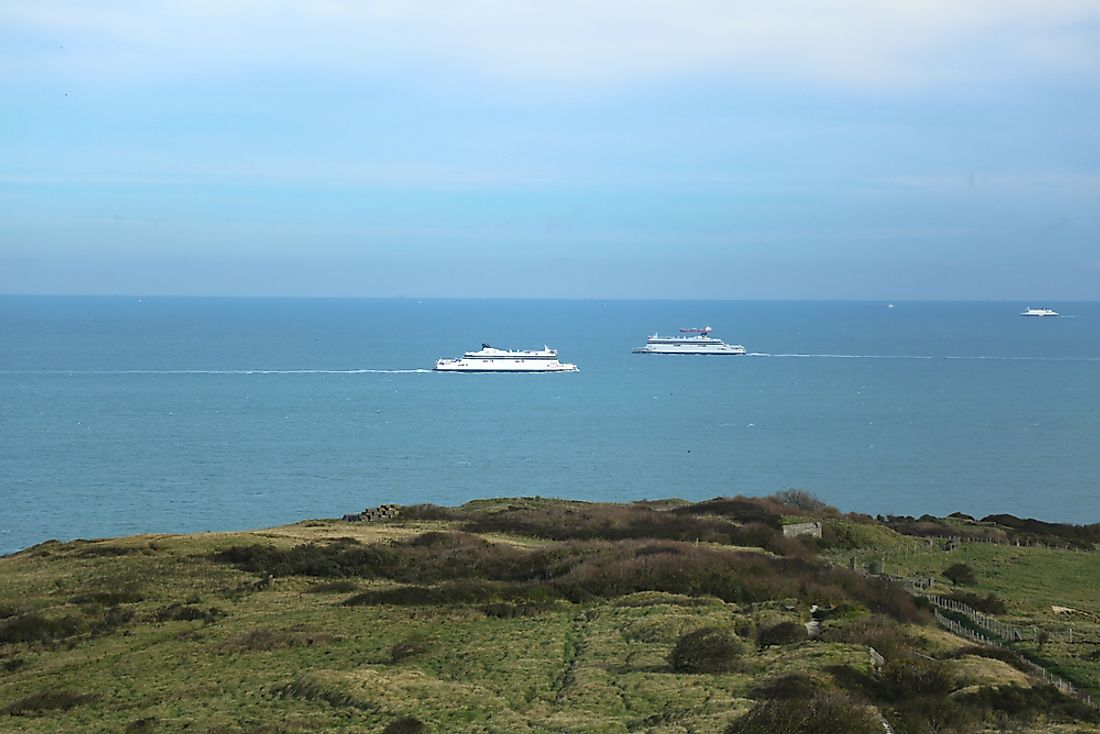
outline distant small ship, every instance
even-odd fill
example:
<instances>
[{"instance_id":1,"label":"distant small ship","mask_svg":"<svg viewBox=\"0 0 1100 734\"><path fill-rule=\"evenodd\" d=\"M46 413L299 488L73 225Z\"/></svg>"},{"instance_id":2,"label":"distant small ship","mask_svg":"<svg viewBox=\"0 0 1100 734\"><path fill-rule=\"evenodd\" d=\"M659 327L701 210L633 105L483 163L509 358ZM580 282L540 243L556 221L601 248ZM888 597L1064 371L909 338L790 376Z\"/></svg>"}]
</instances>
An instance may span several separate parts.
<instances>
[{"instance_id":1,"label":"distant small ship","mask_svg":"<svg viewBox=\"0 0 1100 734\"><path fill-rule=\"evenodd\" d=\"M726 344L721 340L710 336L712 329L709 325L703 328L680 328L680 334L692 334L692 336L662 336L655 334L649 337L645 346L633 349L633 353L648 354L683 354L706 355L742 355L746 354L745 346Z\"/></svg>"},{"instance_id":2,"label":"distant small ship","mask_svg":"<svg viewBox=\"0 0 1100 734\"><path fill-rule=\"evenodd\" d=\"M1059 316L1059 313L1049 308L1035 308L1029 307L1024 311L1019 314L1022 316L1053 317Z\"/></svg>"}]
</instances>

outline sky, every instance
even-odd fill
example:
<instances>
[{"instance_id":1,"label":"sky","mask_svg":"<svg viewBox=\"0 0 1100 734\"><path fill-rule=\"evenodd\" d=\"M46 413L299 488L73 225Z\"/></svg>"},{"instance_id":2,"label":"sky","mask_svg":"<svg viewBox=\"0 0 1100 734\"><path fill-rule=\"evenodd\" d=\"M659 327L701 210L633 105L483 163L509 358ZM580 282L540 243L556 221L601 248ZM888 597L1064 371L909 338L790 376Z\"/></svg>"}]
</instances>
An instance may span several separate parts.
<instances>
[{"instance_id":1,"label":"sky","mask_svg":"<svg viewBox=\"0 0 1100 734\"><path fill-rule=\"evenodd\" d=\"M1060 301L1100 299L1100 0L393 0L0 0L0 293L272 296L972 300Z\"/></svg>"}]
</instances>

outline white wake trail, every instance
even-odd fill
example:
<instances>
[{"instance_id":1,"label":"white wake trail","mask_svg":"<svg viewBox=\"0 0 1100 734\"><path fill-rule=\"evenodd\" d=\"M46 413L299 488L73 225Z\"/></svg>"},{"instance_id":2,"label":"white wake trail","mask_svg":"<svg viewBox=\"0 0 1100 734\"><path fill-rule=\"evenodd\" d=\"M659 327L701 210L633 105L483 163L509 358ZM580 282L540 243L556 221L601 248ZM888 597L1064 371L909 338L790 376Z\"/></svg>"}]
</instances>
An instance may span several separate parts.
<instances>
[{"instance_id":1,"label":"white wake trail","mask_svg":"<svg viewBox=\"0 0 1100 734\"><path fill-rule=\"evenodd\" d=\"M2 370L0 374L78 375L306 375L315 374L338 375L369 374L413 374L432 373L431 369L347 369L341 370L319 369L306 369L288 370L266 369L211 370L193 369L184 369L182 370Z\"/></svg>"},{"instance_id":2,"label":"white wake trail","mask_svg":"<svg viewBox=\"0 0 1100 734\"><path fill-rule=\"evenodd\" d=\"M966 361L1018 361L1041 362L1100 362L1100 357L1052 357L1034 356L944 355L890 355L866 354L799 353L773 353L753 352L745 355L750 357L779 358L857 359L906 360L943 360Z\"/></svg>"}]
</instances>

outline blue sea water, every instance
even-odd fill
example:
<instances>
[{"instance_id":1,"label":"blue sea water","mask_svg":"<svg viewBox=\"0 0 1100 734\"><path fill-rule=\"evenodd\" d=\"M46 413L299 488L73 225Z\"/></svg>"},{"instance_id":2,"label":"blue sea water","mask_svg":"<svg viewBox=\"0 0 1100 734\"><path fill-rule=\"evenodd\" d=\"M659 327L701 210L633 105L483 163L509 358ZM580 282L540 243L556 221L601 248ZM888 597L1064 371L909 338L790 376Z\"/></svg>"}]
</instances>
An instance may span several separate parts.
<instances>
[{"instance_id":1,"label":"blue sea water","mask_svg":"<svg viewBox=\"0 0 1100 734\"><path fill-rule=\"evenodd\" d=\"M0 552L10 552L47 539L264 527L311 517L331 517L385 502L454 504L477 497L537 495L613 501L677 496L692 499L802 487L846 511L916 514L1007 512L1054 521L1100 522L1100 303L1050 303L1064 318L1020 318L1024 303L954 303L774 302L362 300L1 297L0 313ZM549 375L439 374L429 371L438 357L458 355L484 342L511 348L554 347L581 372ZM746 357L662 357L631 354L648 334L708 324L726 341L746 344Z\"/></svg>"}]
</instances>

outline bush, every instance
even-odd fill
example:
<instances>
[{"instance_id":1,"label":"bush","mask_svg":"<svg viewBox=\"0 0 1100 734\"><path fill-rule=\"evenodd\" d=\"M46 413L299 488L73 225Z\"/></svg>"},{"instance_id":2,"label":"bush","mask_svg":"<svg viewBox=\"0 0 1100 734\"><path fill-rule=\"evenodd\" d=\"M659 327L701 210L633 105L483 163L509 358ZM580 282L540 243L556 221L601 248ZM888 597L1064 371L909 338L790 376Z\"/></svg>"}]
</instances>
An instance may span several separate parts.
<instances>
[{"instance_id":1,"label":"bush","mask_svg":"<svg viewBox=\"0 0 1100 734\"><path fill-rule=\"evenodd\" d=\"M226 613L214 607L203 609L190 603L183 603L175 602L158 611L154 617L156 622L179 621L201 621L206 624L211 624Z\"/></svg>"},{"instance_id":2,"label":"bush","mask_svg":"<svg viewBox=\"0 0 1100 734\"><path fill-rule=\"evenodd\" d=\"M742 652L741 644L728 632L718 627L704 627L682 635L678 640L669 657L669 663L674 671L684 673L721 673L733 671L737 668Z\"/></svg>"},{"instance_id":3,"label":"bush","mask_svg":"<svg viewBox=\"0 0 1100 734\"><path fill-rule=\"evenodd\" d=\"M946 578L954 585L964 585L971 586L976 584L977 580L971 567L962 563L956 563L944 570L943 575Z\"/></svg>"},{"instance_id":4,"label":"bush","mask_svg":"<svg viewBox=\"0 0 1100 734\"><path fill-rule=\"evenodd\" d=\"M775 699L757 703L747 714L731 722L724 734L882 734L884 729L878 716L867 707L842 694L834 692L819 692L808 699Z\"/></svg>"},{"instance_id":5,"label":"bush","mask_svg":"<svg viewBox=\"0 0 1100 734\"><path fill-rule=\"evenodd\" d=\"M257 628L241 633L223 642L218 649L221 653L235 653L268 651L327 643L332 639L331 635L324 633L311 633L299 630L289 629Z\"/></svg>"},{"instance_id":6,"label":"bush","mask_svg":"<svg viewBox=\"0 0 1100 734\"><path fill-rule=\"evenodd\" d=\"M71 603L79 605L98 604L106 606L115 606L126 603L136 603L144 600L144 595L135 588L121 588L113 590L105 590L81 593L70 598Z\"/></svg>"},{"instance_id":7,"label":"bush","mask_svg":"<svg viewBox=\"0 0 1100 734\"><path fill-rule=\"evenodd\" d=\"M124 730L124 734L154 734L155 730L156 719L152 717L147 717L130 722Z\"/></svg>"},{"instance_id":8,"label":"bush","mask_svg":"<svg viewBox=\"0 0 1100 734\"><path fill-rule=\"evenodd\" d=\"M383 730L383 734L423 734L428 731L424 724L414 717L404 717L393 721Z\"/></svg>"},{"instance_id":9,"label":"bush","mask_svg":"<svg viewBox=\"0 0 1100 734\"><path fill-rule=\"evenodd\" d=\"M1007 607L1003 600L991 593L984 598L979 595L966 592L956 591L947 596L952 599L967 605L978 611L988 614L995 615L1002 615L1007 614Z\"/></svg>"},{"instance_id":10,"label":"bush","mask_svg":"<svg viewBox=\"0 0 1100 734\"><path fill-rule=\"evenodd\" d=\"M394 664L411 657L419 656L430 651L432 647L431 641L421 637L410 637L396 643L390 648L390 662Z\"/></svg>"},{"instance_id":11,"label":"bush","mask_svg":"<svg viewBox=\"0 0 1100 734\"><path fill-rule=\"evenodd\" d=\"M83 631L83 624L80 618L73 616L65 616L57 618L50 618L34 613L9 619L0 624L0 643L27 643L38 642L47 643L71 637Z\"/></svg>"},{"instance_id":12,"label":"bush","mask_svg":"<svg viewBox=\"0 0 1100 734\"><path fill-rule=\"evenodd\" d=\"M400 519L404 521L443 521L459 519L463 517L463 513L457 509L426 503L422 504L407 505L400 508Z\"/></svg>"},{"instance_id":13,"label":"bush","mask_svg":"<svg viewBox=\"0 0 1100 734\"><path fill-rule=\"evenodd\" d=\"M836 515L837 510L825 503L808 491L796 489L788 489L776 493L769 498L800 511L815 514L829 512Z\"/></svg>"},{"instance_id":14,"label":"bush","mask_svg":"<svg viewBox=\"0 0 1100 734\"><path fill-rule=\"evenodd\" d=\"M821 683L806 675L798 673L791 673L765 679L754 684L749 692L750 696L755 699L779 700L798 699L807 699L813 697L821 687Z\"/></svg>"},{"instance_id":15,"label":"bush","mask_svg":"<svg viewBox=\"0 0 1100 734\"><path fill-rule=\"evenodd\" d=\"M358 590L358 586L354 581L343 579L339 580L314 584L304 590L303 593L308 593L313 594L318 593L346 593Z\"/></svg>"},{"instance_id":16,"label":"bush","mask_svg":"<svg viewBox=\"0 0 1100 734\"><path fill-rule=\"evenodd\" d=\"M1015 685L1006 685L993 688L986 687L959 695L960 700L968 705L984 707L1004 713L1019 720L1029 721L1041 716L1058 721L1098 723L1100 719L1100 712L1084 703L1066 696L1052 686L1046 685L1035 686L1026 688Z\"/></svg>"},{"instance_id":17,"label":"bush","mask_svg":"<svg viewBox=\"0 0 1100 734\"><path fill-rule=\"evenodd\" d=\"M306 543L286 550L269 545L234 546L213 554L213 560L233 565L243 570L273 577L282 577L294 575L337 578L354 577L372 578L380 575L383 569L394 565L389 555L379 546L363 547L354 541L344 540L324 544Z\"/></svg>"},{"instance_id":18,"label":"bush","mask_svg":"<svg viewBox=\"0 0 1100 734\"><path fill-rule=\"evenodd\" d=\"M68 690L48 690L27 696L12 703L0 710L0 714L18 716L37 712L55 710L69 710L77 706L95 700L94 696L82 694Z\"/></svg>"},{"instance_id":19,"label":"bush","mask_svg":"<svg viewBox=\"0 0 1100 734\"><path fill-rule=\"evenodd\" d=\"M773 645L783 645L794 644L804 641L807 637L806 625L795 622L785 621L759 630L757 636L758 645L762 648Z\"/></svg>"}]
</instances>

